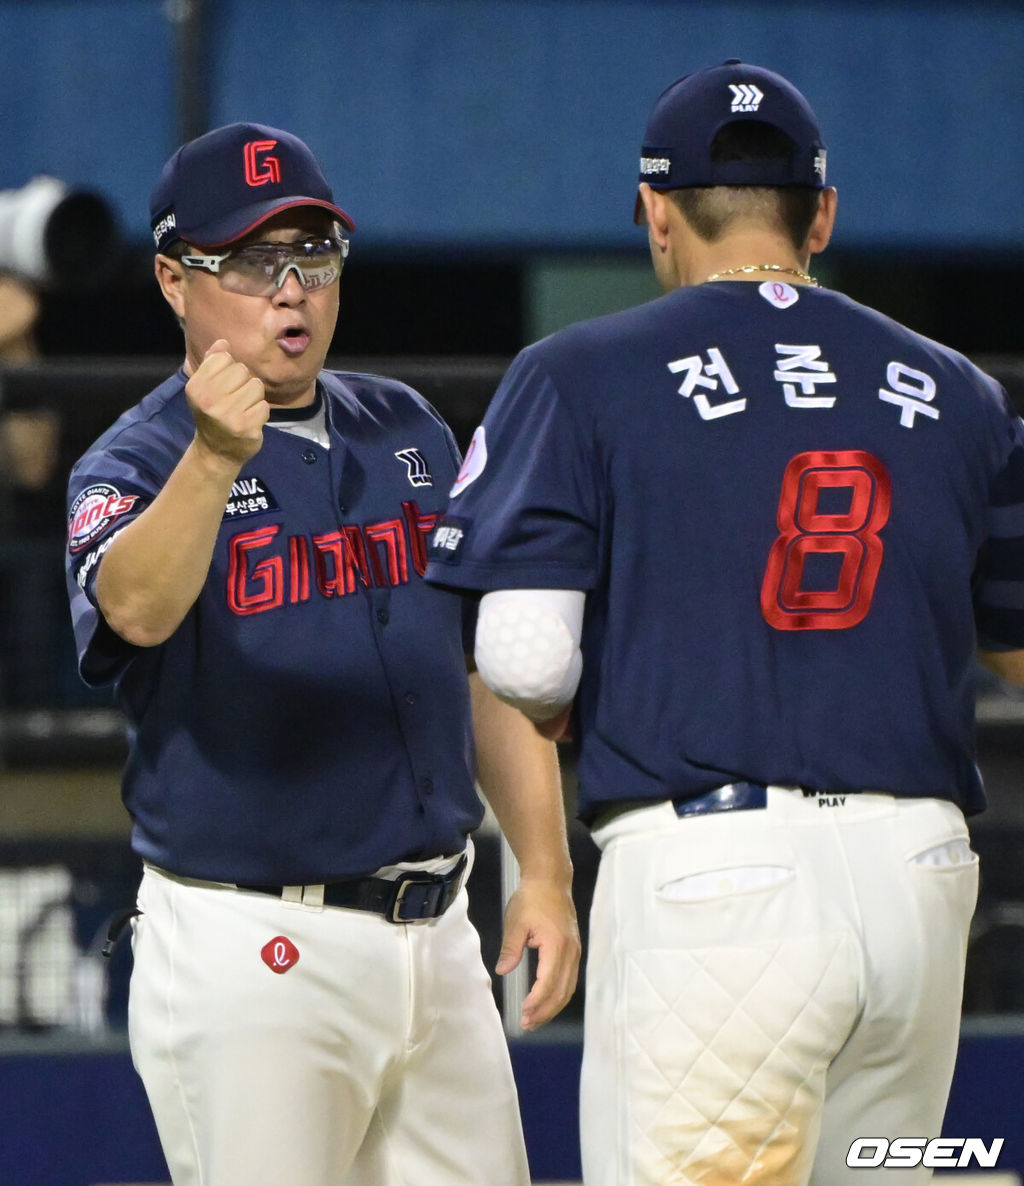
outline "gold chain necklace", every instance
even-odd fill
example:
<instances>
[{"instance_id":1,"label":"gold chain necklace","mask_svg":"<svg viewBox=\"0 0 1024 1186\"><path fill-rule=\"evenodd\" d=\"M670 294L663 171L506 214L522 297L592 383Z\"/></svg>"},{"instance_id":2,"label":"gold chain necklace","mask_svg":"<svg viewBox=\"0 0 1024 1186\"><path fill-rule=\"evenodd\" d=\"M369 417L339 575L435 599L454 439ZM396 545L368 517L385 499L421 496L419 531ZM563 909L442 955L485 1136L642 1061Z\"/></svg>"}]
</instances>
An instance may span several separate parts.
<instances>
[{"instance_id":1,"label":"gold chain necklace","mask_svg":"<svg viewBox=\"0 0 1024 1186\"><path fill-rule=\"evenodd\" d=\"M708 276L705 282L709 282L740 273L748 274L763 271L785 273L798 277L813 286L818 287L819 283L814 277L803 271L775 264L767 264L765 265L746 265L723 270Z\"/></svg>"}]
</instances>

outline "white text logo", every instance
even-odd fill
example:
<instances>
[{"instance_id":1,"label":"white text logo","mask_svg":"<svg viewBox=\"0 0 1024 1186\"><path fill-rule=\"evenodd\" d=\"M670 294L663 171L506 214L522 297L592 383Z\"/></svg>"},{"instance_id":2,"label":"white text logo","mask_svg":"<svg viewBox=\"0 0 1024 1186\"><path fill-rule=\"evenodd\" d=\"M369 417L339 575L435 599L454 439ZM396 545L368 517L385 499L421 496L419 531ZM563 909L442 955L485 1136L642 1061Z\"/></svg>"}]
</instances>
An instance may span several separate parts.
<instances>
[{"instance_id":1,"label":"white text logo","mask_svg":"<svg viewBox=\"0 0 1024 1186\"><path fill-rule=\"evenodd\" d=\"M947 1138L897 1138L890 1142L884 1138L857 1138L851 1146L846 1161L849 1168L911 1168L921 1165L930 1168L960 1168L969 1166L973 1159L979 1167L995 1167L1004 1143L1004 1138L995 1138L988 1147L981 1139Z\"/></svg>"},{"instance_id":2,"label":"white text logo","mask_svg":"<svg viewBox=\"0 0 1024 1186\"><path fill-rule=\"evenodd\" d=\"M728 84L733 96L731 107L731 112L757 112L764 96L760 89L751 84Z\"/></svg>"},{"instance_id":3,"label":"white text logo","mask_svg":"<svg viewBox=\"0 0 1024 1186\"><path fill-rule=\"evenodd\" d=\"M835 403L835 396L816 395L816 387L821 384L834 384L837 376L829 370L829 364L820 358L821 348L815 345L794 345L776 344L777 368L774 373L775 380L782 384L786 404L791 407L832 407ZM800 393L796 392L799 385Z\"/></svg>"},{"instance_id":4,"label":"white text logo","mask_svg":"<svg viewBox=\"0 0 1024 1186\"><path fill-rule=\"evenodd\" d=\"M878 394L880 400L900 407L900 425L909 428L915 427L915 416L919 414L935 420L940 419L940 410L931 405L937 392L936 382L931 376L897 361L891 361L887 368L887 381L892 389L880 388Z\"/></svg>"},{"instance_id":5,"label":"white text logo","mask_svg":"<svg viewBox=\"0 0 1024 1186\"><path fill-rule=\"evenodd\" d=\"M464 534L463 528L448 525L444 525L437 528L433 537L432 544L434 548L453 552L457 550Z\"/></svg>"},{"instance_id":6,"label":"white text logo","mask_svg":"<svg viewBox=\"0 0 1024 1186\"><path fill-rule=\"evenodd\" d=\"M120 531L114 533L106 539L95 549L86 556L76 573L76 582L81 589L85 588L90 572L98 563Z\"/></svg>"},{"instance_id":7,"label":"white text logo","mask_svg":"<svg viewBox=\"0 0 1024 1186\"><path fill-rule=\"evenodd\" d=\"M415 486L431 486L433 482L426 459L416 447L409 447L395 453L395 457L406 464L409 483Z\"/></svg>"},{"instance_id":8,"label":"white text logo","mask_svg":"<svg viewBox=\"0 0 1024 1186\"><path fill-rule=\"evenodd\" d=\"M159 245L161 240L165 233L176 228L176 221L174 213L170 213L154 228L153 232L155 244Z\"/></svg>"},{"instance_id":9,"label":"white text logo","mask_svg":"<svg viewBox=\"0 0 1024 1186\"><path fill-rule=\"evenodd\" d=\"M668 362L667 367L671 373L686 375L677 392L686 398L692 398L702 419L711 420L743 411L746 406L746 398L712 404L703 391L697 392L698 387L715 393L718 389L720 379L723 388L729 395L737 395L740 390L720 350L711 346L707 351L707 363L698 355Z\"/></svg>"}]
</instances>

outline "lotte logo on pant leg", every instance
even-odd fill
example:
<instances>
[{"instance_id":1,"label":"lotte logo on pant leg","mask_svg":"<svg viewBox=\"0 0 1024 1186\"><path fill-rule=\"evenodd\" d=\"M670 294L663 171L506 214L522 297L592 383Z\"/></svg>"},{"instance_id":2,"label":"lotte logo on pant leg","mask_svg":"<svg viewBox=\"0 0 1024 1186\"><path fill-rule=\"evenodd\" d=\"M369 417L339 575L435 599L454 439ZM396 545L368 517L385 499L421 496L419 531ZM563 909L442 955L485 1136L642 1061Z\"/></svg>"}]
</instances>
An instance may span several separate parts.
<instances>
[{"instance_id":1,"label":"lotte logo on pant leg","mask_svg":"<svg viewBox=\"0 0 1024 1186\"><path fill-rule=\"evenodd\" d=\"M270 970L278 974L284 974L299 961L299 951L292 941L286 937L279 935L267 942L261 950L261 958Z\"/></svg>"}]
</instances>

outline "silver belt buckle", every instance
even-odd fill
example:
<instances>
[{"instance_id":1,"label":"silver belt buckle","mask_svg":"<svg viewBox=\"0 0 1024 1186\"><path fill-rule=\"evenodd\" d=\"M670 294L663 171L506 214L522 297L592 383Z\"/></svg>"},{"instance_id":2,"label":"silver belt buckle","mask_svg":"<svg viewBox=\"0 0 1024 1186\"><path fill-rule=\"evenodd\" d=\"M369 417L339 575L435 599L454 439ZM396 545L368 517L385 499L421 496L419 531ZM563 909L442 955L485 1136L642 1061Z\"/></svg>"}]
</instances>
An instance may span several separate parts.
<instances>
[{"instance_id":1,"label":"silver belt buckle","mask_svg":"<svg viewBox=\"0 0 1024 1186\"><path fill-rule=\"evenodd\" d=\"M410 884L410 879L406 878L402 878L394 901L392 905L389 917L389 921L398 924L404 922L400 915L400 910L406 893Z\"/></svg>"},{"instance_id":2,"label":"silver belt buckle","mask_svg":"<svg viewBox=\"0 0 1024 1186\"><path fill-rule=\"evenodd\" d=\"M439 894L443 891L443 878L435 874L413 874L399 879L398 891L393 902L389 918L391 922L398 924L421 921L431 918L436 917L436 913L427 915L422 914L415 918L402 918L401 913L401 908L409 888L413 886L436 886Z\"/></svg>"},{"instance_id":3,"label":"silver belt buckle","mask_svg":"<svg viewBox=\"0 0 1024 1186\"><path fill-rule=\"evenodd\" d=\"M393 923L400 924L439 917L438 905L442 903L447 895L448 901L445 909L451 905L461 888L468 864L467 857L463 854L455 866L445 874L433 873L411 873L398 879L398 885L394 900L386 917ZM424 886L433 887L437 895L431 914L421 914L416 918L402 918L401 908L410 886Z\"/></svg>"}]
</instances>

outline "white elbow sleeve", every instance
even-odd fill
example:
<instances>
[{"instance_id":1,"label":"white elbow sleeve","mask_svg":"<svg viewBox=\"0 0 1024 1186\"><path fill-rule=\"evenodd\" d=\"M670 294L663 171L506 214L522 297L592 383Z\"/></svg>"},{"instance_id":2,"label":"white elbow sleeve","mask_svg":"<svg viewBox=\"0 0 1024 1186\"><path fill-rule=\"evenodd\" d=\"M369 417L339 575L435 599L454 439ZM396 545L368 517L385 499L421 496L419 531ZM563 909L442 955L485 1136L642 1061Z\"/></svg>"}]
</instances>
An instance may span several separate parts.
<instances>
[{"instance_id":1,"label":"white elbow sleeve","mask_svg":"<svg viewBox=\"0 0 1024 1186\"><path fill-rule=\"evenodd\" d=\"M513 705L533 720L545 720L555 715L573 700L582 669L580 645L585 594L577 590L499 590L485 594L481 599L475 637L475 660L480 678L501 699Z\"/></svg>"}]
</instances>

